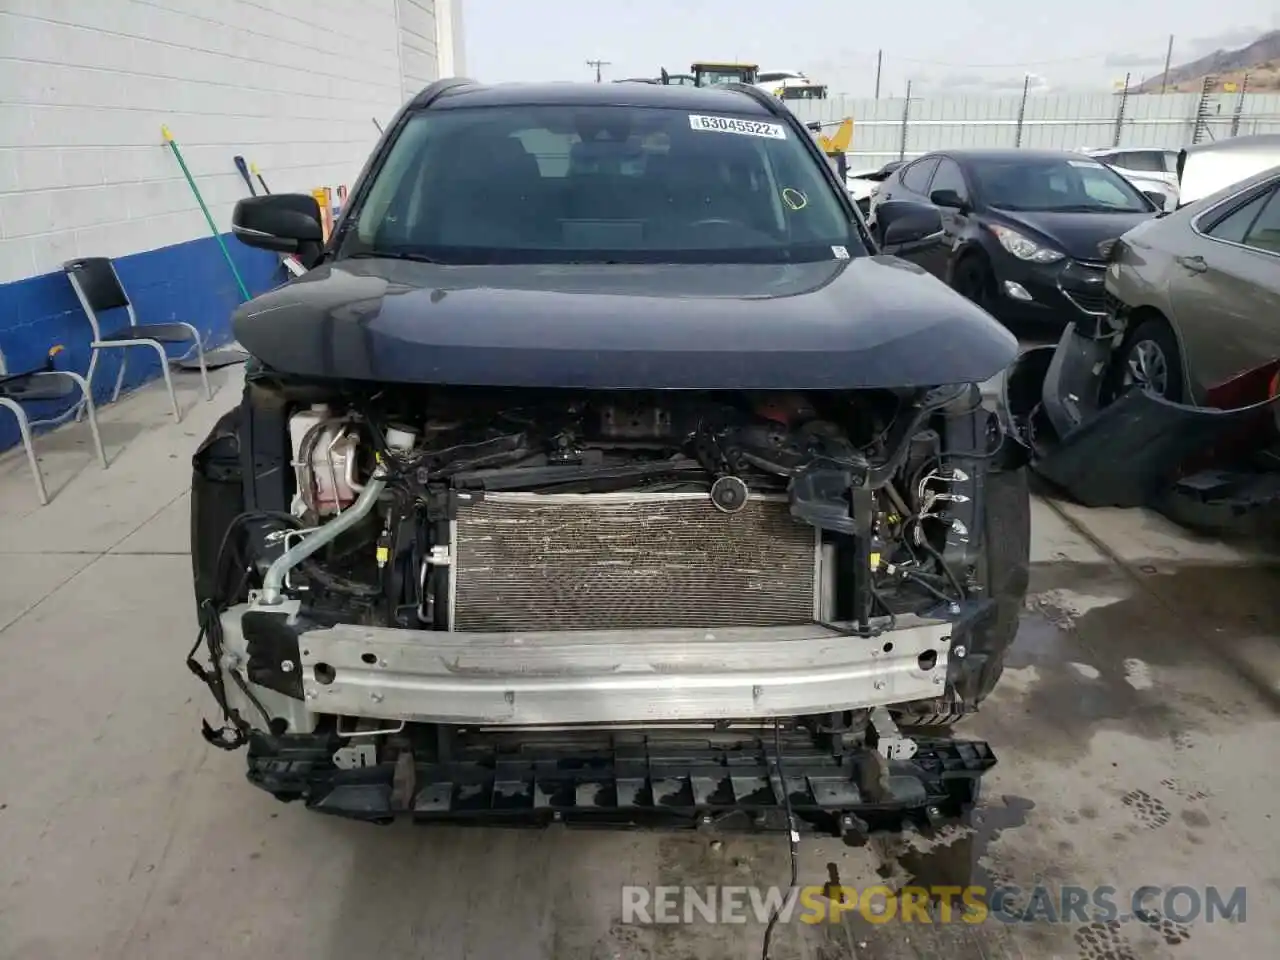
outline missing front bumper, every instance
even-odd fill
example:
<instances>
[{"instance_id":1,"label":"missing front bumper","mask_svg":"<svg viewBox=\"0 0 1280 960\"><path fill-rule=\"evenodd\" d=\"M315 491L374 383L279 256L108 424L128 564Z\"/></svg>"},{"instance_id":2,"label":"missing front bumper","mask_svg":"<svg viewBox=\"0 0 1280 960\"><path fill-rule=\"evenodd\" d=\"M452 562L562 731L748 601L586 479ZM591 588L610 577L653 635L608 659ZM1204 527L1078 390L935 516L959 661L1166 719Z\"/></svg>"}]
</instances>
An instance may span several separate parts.
<instances>
[{"instance_id":1,"label":"missing front bumper","mask_svg":"<svg viewBox=\"0 0 1280 960\"><path fill-rule=\"evenodd\" d=\"M872 749L835 750L819 747L805 730L791 730L780 738L780 754L769 734L725 744L690 737L617 739L595 746L522 734L517 742L489 736L456 746L447 757L416 758L411 750L382 754L381 761L355 769L338 769L332 761L333 741L325 737L252 737L249 753L249 781L285 800L300 799L319 812L382 824L405 815L420 823L442 822L539 826L554 822L617 827L713 825L725 829L787 830L783 789L800 824L831 833L860 833L899 829L905 822L938 823L964 814L978 800L980 777L997 762L987 744L979 741L921 740L913 758L888 760ZM786 786L775 776L779 755Z\"/></svg>"},{"instance_id":2,"label":"missing front bumper","mask_svg":"<svg viewBox=\"0 0 1280 960\"><path fill-rule=\"evenodd\" d=\"M809 715L935 698L944 691L955 622L901 617L896 629L865 639L820 625L768 628L482 633L429 632L340 625L328 628L297 629L281 614L270 632L271 645L258 641L263 615L231 610L223 618L228 650L247 650L262 674L262 648L283 658L291 655L280 636L291 631L296 639L297 678L307 712L420 723L514 725L638 722L649 723Z\"/></svg>"}]
</instances>

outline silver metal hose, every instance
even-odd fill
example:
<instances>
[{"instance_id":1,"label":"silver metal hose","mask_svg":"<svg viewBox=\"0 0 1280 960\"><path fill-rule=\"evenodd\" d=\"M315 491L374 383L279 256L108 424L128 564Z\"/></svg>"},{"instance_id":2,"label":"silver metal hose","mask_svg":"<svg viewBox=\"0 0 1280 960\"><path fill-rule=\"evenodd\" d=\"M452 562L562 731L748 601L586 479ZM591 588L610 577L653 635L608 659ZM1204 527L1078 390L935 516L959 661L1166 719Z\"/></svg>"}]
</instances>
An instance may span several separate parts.
<instances>
[{"instance_id":1,"label":"silver metal hose","mask_svg":"<svg viewBox=\"0 0 1280 960\"><path fill-rule=\"evenodd\" d=\"M386 484L385 475L379 469L369 481L352 507L328 523L306 536L279 556L269 567L264 577L262 589L259 595L259 604L269 606L277 605L283 602L282 586L289 571L323 547L354 526L371 512Z\"/></svg>"}]
</instances>

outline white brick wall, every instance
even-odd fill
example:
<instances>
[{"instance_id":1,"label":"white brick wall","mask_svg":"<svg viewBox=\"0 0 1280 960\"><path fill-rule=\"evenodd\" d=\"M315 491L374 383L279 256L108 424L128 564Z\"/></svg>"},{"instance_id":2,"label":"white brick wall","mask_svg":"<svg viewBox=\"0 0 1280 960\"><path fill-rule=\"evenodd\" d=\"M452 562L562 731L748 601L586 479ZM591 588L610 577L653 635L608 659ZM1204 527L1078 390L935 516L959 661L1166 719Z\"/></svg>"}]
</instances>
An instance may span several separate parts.
<instances>
[{"instance_id":1,"label":"white brick wall","mask_svg":"<svg viewBox=\"0 0 1280 960\"><path fill-rule=\"evenodd\" d=\"M403 94L406 100L432 80L440 76L438 50L438 28L436 14L436 3L431 0L395 0L401 39L400 51Z\"/></svg>"},{"instance_id":2,"label":"white brick wall","mask_svg":"<svg viewBox=\"0 0 1280 960\"><path fill-rule=\"evenodd\" d=\"M232 161L236 154L257 165L273 192L309 191L313 186L351 184L377 138L373 117L384 125L405 99L436 78L442 45L452 63L460 20L450 15L445 36L437 37L436 3L451 4L455 15L461 0L98 0L0 0L0 283L57 270L71 256L120 256L207 236L208 227L160 133L161 124L168 124L221 231L228 229L233 203L248 192Z\"/></svg>"}]
</instances>

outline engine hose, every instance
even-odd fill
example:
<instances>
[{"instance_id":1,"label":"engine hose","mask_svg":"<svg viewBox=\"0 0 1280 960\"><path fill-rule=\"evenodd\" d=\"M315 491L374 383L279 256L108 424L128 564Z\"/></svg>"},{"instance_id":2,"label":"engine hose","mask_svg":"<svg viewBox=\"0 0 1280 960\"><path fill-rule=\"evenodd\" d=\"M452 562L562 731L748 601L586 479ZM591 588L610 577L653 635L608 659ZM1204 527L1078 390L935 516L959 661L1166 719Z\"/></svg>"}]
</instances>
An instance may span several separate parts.
<instances>
[{"instance_id":1,"label":"engine hose","mask_svg":"<svg viewBox=\"0 0 1280 960\"><path fill-rule=\"evenodd\" d=\"M328 523L301 539L272 562L265 574L259 600L260 604L266 606L279 605L284 600L282 591L284 580L290 570L363 520L372 511L387 483L385 470L378 468L353 506Z\"/></svg>"}]
</instances>

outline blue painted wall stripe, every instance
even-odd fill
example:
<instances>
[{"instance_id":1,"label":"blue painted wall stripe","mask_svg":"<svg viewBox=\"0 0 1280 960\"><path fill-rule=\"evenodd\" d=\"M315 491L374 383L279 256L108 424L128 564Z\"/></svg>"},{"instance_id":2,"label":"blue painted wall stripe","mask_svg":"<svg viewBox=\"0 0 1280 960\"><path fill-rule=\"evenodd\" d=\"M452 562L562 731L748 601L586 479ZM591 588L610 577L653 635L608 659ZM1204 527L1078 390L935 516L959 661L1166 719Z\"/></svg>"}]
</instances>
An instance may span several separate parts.
<instances>
[{"instance_id":1,"label":"blue painted wall stripe","mask_svg":"<svg viewBox=\"0 0 1280 960\"><path fill-rule=\"evenodd\" d=\"M183 320L196 326L210 348L230 341L230 314L243 299L215 238L208 237L113 260L141 324ZM65 274L58 272L0 285L0 345L11 373L42 366L51 347L62 345L65 350L54 358L57 368L87 373L91 328ZM285 275L276 255L247 247L226 233L223 239L252 295L260 294L284 281ZM126 370L126 388L133 388L160 375L159 360L151 350L131 347ZM106 402L111 395L123 350L101 352L93 383L96 402ZM20 442L16 423L10 412L0 408L0 451ZM47 418L67 409L71 403L28 403L27 412L32 419ZM124 309L100 315L104 332L120 329L130 322ZM169 345L170 356L179 356L185 348L181 345Z\"/></svg>"}]
</instances>

